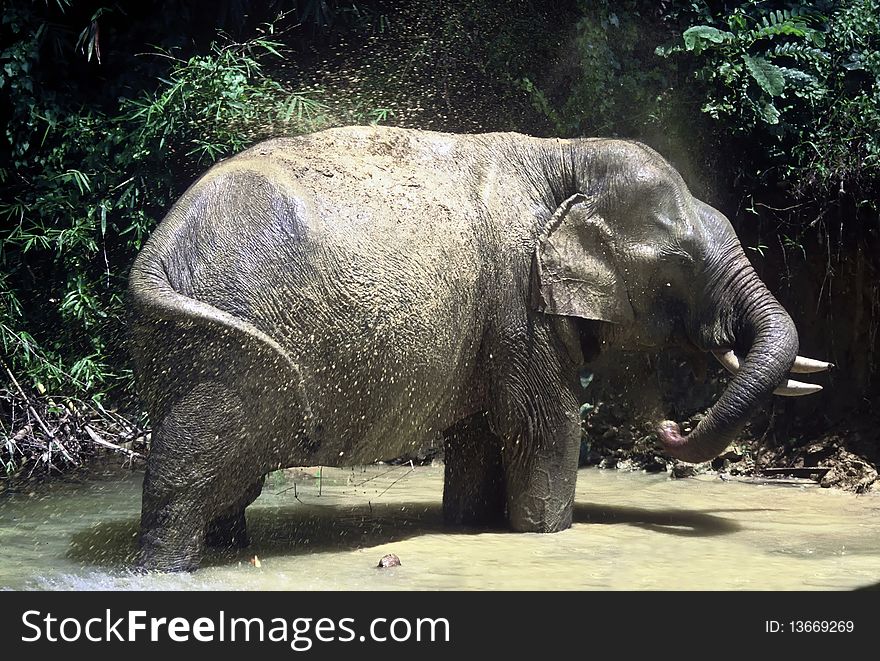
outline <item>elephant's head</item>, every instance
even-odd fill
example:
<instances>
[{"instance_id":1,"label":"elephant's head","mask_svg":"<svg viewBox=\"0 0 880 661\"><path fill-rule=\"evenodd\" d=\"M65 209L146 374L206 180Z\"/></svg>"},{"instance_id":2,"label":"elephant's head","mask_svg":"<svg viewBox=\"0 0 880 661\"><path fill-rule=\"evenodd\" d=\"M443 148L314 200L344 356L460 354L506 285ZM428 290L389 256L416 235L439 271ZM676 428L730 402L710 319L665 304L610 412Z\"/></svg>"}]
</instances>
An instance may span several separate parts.
<instances>
[{"instance_id":1,"label":"elephant's head","mask_svg":"<svg viewBox=\"0 0 880 661\"><path fill-rule=\"evenodd\" d=\"M831 365L797 357L798 337L793 321L753 270L726 216L691 196L680 175L656 152L636 143L617 141L589 141L580 161L580 171L589 173L577 186L582 192L569 197L557 209L540 236L535 260L541 309L548 313L608 322L609 336L630 347L659 347L684 343L716 355L734 374L722 395L691 433L683 437L676 423L666 420L658 426L658 436L672 456L691 462L708 461L724 450L766 396L775 391L781 394L807 394L822 388L787 380L788 371L818 371Z\"/></svg>"}]
</instances>

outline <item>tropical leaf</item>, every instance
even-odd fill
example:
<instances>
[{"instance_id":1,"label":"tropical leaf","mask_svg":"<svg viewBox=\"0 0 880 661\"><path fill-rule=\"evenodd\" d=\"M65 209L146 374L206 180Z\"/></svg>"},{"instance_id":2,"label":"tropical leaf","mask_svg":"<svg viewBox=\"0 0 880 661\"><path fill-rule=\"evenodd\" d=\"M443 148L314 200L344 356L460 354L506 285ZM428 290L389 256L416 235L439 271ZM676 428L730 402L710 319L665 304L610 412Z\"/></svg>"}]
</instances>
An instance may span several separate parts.
<instances>
[{"instance_id":1,"label":"tropical leaf","mask_svg":"<svg viewBox=\"0 0 880 661\"><path fill-rule=\"evenodd\" d=\"M819 81L815 76L799 69L784 67L779 67L786 81L795 83L797 85L809 87L819 87Z\"/></svg>"},{"instance_id":2,"label":"tropical leaf","mask_svg":"<svg viewBox=\"0 0 880 661\"><path fill-rule=\"evenodd\" d=\"M703 50L703 46L705 42L720 44L733 39L733 34L729 32L719 30L710 26L694 26L686 30L682 35L685 43L686 49L694 52L698 54Z\"/></svg>"},{"instance_id":3,"label":"tropical leaf","mask_svg":"<svg viewBox=\"0 0 880 661\"><path fill-rule=\"evenodd\" d=\"M808 46L802 43L792 41L778 44L766 55L773 57L790 57L799 61L811 61L825 64L829 62L830 58L827 52L823 51L818 48Z\"/></svg>"},{"instance_id":4,"label":"tropical leaf","mask_svg":"<svg viewBox=\"0 0 880 661\"><path fill-rule=\"evenodd\" d=\"M752 33L754 39L758 39L766 37L773 38L771 37L782 35L786 36L803 37L807 36L807 31L804 26L786 23L769 25L756 30Z\"/></svg>"},{"instance_id":5,"label":"tropical leaf","mask_svg":"<svg viewBox=\"0 0 880 661\"><path fill-rule=\"evenodd\" d=\"M759 107L760 115L764 122L771 125L775 125L779 123L780 115L779 111L772 103L768 102L769 103L762 103Z\"/></svg>"},{"instance_id":6,"label":"tropical leaf","mask_svg":"<svg viewBox=\"0 0 880 661\"><path fill-rule=\"evenodd\" d=\"M743 54L742 58L748 70L752 77L765 92L771 96L779 96L783 93L785 85L785 80L782 69L762 57Z\"/></svg>"}]
</instances>

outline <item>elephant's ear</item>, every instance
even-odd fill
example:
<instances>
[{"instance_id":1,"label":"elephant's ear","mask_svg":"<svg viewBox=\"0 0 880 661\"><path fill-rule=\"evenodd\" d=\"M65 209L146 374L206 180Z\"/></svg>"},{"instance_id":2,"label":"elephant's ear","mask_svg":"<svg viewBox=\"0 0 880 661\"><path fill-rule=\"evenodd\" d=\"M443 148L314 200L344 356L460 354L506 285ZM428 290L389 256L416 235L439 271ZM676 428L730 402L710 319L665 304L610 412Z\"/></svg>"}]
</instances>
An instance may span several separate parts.
<instances>
[{"instance_id":1,"label":"elephant's ear","mask_svg":"<svg viewBox=\"0 0 880 661\"><path fill-rule=\"evenodd\" d=\"M539 309L549 314L564 315L616 323L631 322L634 316L627 292L626 284L617 267L611 240L611 233L605 221L594 212L591 200L582 194L577 194L565 200L555 212L539 237L535 258L538 300Z\"/></svg>"}]
</instances>

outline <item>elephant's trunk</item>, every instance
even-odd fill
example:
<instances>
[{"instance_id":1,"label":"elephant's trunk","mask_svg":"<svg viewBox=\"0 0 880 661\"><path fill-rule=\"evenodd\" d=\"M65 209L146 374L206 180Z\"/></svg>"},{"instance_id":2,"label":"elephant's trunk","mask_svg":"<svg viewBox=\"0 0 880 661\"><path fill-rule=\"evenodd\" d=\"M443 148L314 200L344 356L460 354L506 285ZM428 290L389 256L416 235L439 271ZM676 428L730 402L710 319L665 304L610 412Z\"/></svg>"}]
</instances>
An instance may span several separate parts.
<instances>
[{"instance_id":1,"label":"elephant's trunk","mask_svg":"<svg viewBox=\"0 0 880 661\"><path fill-rule=\"evenodd\" d=\"M670 421L661 422L658 428L658 436L668 452L675 458L694 463L708 461L722 453L734 439L759 405L784 381L796 358L798 349L797 331L789 315L766 288L746 260L737 270L739 275L726 283L730 291L735 290L732 309L739 311L733 327L737 345L750 347L739 371L735 374L718 400L690 434L683 437L677 424Z\"/></svg>"}]
</instances>

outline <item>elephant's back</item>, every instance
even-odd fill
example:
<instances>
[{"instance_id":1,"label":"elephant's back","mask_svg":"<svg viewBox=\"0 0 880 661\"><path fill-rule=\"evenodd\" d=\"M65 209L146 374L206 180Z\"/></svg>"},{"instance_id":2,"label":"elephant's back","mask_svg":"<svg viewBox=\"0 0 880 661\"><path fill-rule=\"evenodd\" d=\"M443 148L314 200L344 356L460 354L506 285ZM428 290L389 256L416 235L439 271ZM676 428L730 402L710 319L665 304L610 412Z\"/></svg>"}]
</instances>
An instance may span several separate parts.
<instances>
[{"instance_id":1,"label":"elephant's back","mask_svg":"<svg viewBox=\"0 0 880 661\"><path fill-rule=\"evenodd\" d=\"M341 315L361 316L371 326L407 325L395 317L433 318L465 303L479 286L489 244L482 202L468 180L470 168L457 157L473 151L456 152L461 136L415 131L351 127L298 137L268 140L214 166L179 199L144 247L134 266L164 272L174 290L246 319L268 333L278 333L292 313L311 317L316 323L332 327Z\"/></svg>"},{"instance_id":2,"label":"elephant's back","mask_svg":"<svg viewBox=\"0 0 880 661\"><path fill-rule=\"evenodd\" d=\"M345 449L335 446L319 458L328 464L344 452L345 459L370 460L392 457L403 449L386 440L391 434L404 443L449 424L471 374L485 321L480 299L486 288L480 205L461 174L443 176L447 166L431 161L419 165L419 157L399 145L388 150L358 147L343 130L342 135L275 140L261 144L214 167L184 195L154 235L145 253L160 264L175 290L245 320L277 341L301 368L308 396L328 438L339 438ZM338 151L343 144L352 146L347 155Z\"/></svg>"}]
</instances>

